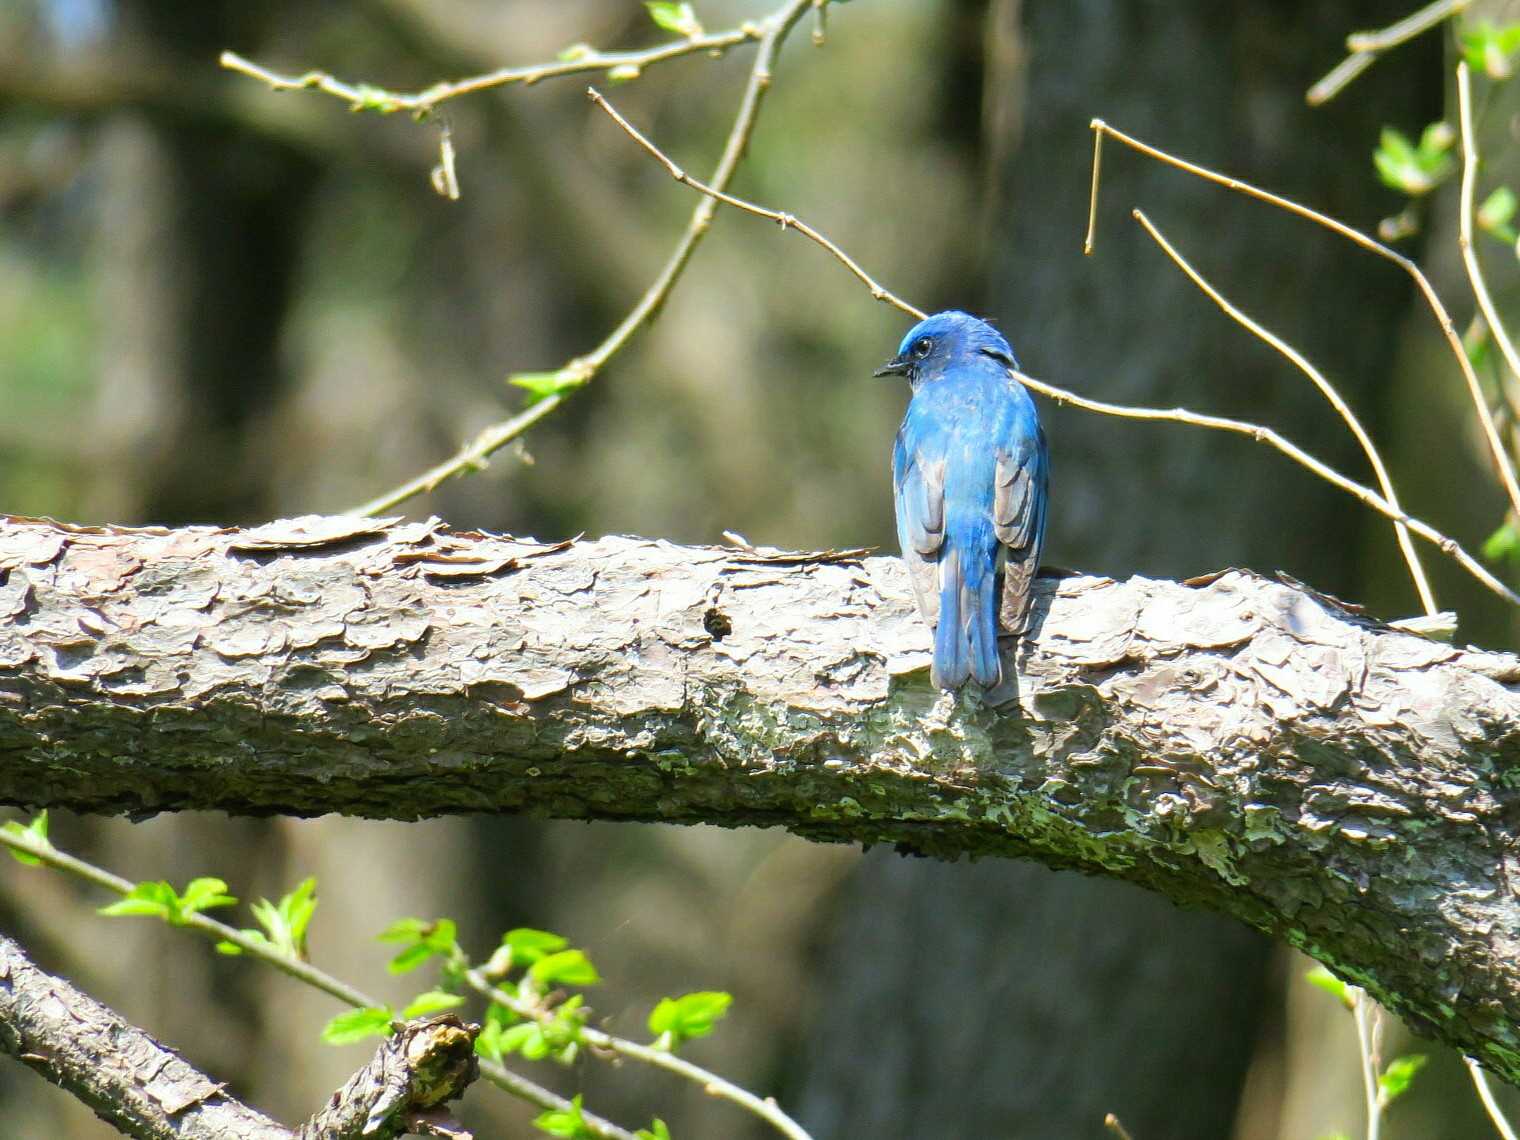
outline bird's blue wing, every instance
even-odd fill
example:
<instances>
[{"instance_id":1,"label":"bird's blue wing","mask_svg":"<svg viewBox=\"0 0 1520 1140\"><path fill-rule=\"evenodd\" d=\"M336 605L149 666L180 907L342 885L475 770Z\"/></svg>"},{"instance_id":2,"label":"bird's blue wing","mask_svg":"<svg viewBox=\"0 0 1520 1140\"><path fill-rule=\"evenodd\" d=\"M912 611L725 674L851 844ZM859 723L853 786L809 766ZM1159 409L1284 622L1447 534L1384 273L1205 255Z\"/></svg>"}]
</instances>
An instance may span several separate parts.
<instances>
[{"instance_id":1,"label":"bird's blue wing","mask_svg":"<svg viewBox=\"0 0 1520 1140\"><path fill-rule=\"evenodd\" d=\"M897 528L903 555L921 614L932 631L938 622L939 608L938 557L944 538L944 459L920 448L911 412L896 436L893 454L893 475Z\"/></svg>"},{"instance_id":2,"label":"bird's blue wing","mask_svg":"<svg viewBox=\"0 0 1520 1140\"><path fill-rule=\"evenodd\" d=\"M997 451L993 519L996 536L1002 547L1004 582L1000 608L1000 624L1008 633L1019 634L1027 629L1032 584L1040 563L1044 537L1049 471L1048 448L1043 430L1031 415L1026 419L1020 416L1015 431Z\"/></svg>"}]
</instances>

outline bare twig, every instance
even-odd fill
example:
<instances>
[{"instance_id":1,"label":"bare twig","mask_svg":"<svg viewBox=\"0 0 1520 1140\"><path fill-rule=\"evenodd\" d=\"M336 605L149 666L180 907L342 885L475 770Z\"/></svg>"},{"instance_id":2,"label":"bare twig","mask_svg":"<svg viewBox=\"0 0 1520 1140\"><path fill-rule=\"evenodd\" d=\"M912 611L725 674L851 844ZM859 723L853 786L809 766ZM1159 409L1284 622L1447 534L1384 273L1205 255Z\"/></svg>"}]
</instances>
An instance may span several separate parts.
<instances>
[{"instance_id":1,"label":"bare twig","mask_svg":"<svg viewBox=\"0 0 1520 1140\"><path fill-rule=\"evenodd\" d=\"M1270 428L1256 424L1174 408L1168 410L1128 406L1090 399L1015 371L1025 386L1059 403L1121 418L1175 422L1243 435L1271 446L1323 479L1349 493L1385 517L1433 543L1468 569L1481 583L1513 604L1520 605L1520 595L1509 589L1454 540L1408 514L1382 496L1324 464ZM725 194L714 196L709 188L694 186L712 201L719 201L754 215L776 221L786 217L788 228L794 228L830 252L858 278L872 286L872 295L921 320L924 312L879 286L832 242L811 226L806 226L790 215ZM619 116L613 116L654 157L668 169L677 172L681 169L649 140L635 131ZM693 185L693 179L679 177L686 185ZM611 113L604 99L601 104Z\"/></svg>"},{"instance_id":2,"label":"bare twig","mask_svg":"<svg viewBox=\"0 0 1520 1140\"><path fill-rule=\"evenodd\" d=\"M1368 995L1358 987L1348 987L1358 1037L1366 1116L1366 1140L1379 1140L1383 1106L1379 1098L1378 1079L1378 1062L1376 1040L1376 1009Z\"/></svg>"},{"instance_id":3,"label":"bare twig","mask_svg":"<svg viewBox=\"0 0 1520 1140\"><path fill-rule=\"evenodd\" d=\"M1477 1061L1469 1057L1464 1058L1478 1095L1490 1119L1503 1140L1520 1140L1495 1100L1485 1072Z\"/></svg>"},{"instance_id":4,"label":"bare twig","mask_svg":"<svg viewBox=\"0 0 1520 1140\"><path fill-rule=\"evenodd\" d=\"M1115 1114L1111 1112L1105 1115L1104 1124L1106 1129L1121 1140L1133 1140L1130 1134Z\"/></svg>"},{"instance_id":5,"label":"bare twig","mask_svg":"<svg viewBox=\"0 0 1520 1140\"><path fill-rule=\"evenodd\" d=\"M675 247L658 276L619 325L594 350L569 362L561 371L573 377L577 388L590 380L660 309L710 225L717 204L709 198L699 203ZM759 24L758 48L741 103L717 166L710 178L712 188L726 189L739 165L753 131L761 103L770 86L772 65L778 50L793 27L813 5L813 0L789 0ZM563 403L574 387L543 399L515 417L485 429L469 445L431 470L347 512L359 515L373 515L389 509L417 495L433 489L452 476L481 467L488 456L520 435Z\"/></svg>"},{"instance_id":6,"label":"bare twig","mask_svg":"<svg viewBox=\"0 0 1520 1140\"><path fill-rule=\"evenodd\" d=\"M873 297L920 319L925 315L891 293L878 283L843 250L828 238L802 220L788 213L769 209L736 197L699 181L689 175L639 131L603 96L594 88L587 88L587 96L614 120L628 135L661 164L675 180L712 199L753 215L776 222L783 230L792 229L818 244L838 260L867 287Z\"/></svg>"},{"instance_id":7,"label":"bare twig","mask_svg":"<svg viewBox=\"0 0 1520 1140\"><path fill-rule=\"evenodd\" d=\"M1490 452L1513 511L1520 517L1520 481L1501 439L1477 377L1450 316L1429 281L1413 260L1346 224L1306 206L1243 181L1187 161L1126 134L1097 118L1090 124L1095 134L1093 191L1085 251L1091 253L1095 236L1098 162L1103 135L1107 135L1142 154L1194 176L1264 202L1323 227L1400 267L1413 278L1438 324L1464 376Z\"/></svg>"},{"instance_id":8,"label":"bare twig","mask_svg":"<svg viewBox=\"0 0 1520 1140\"><path fill-rule=\"evenodd\" d=\"M1459 244L1470 284L1480 310L1512 376L1520 380L1520 356L1490 295L1479 261L1473 237L1474 205L1479 158L1472 121L1470 71L1464 60L1457 66L1457 82L1460 129L1463 151L1463 168L1460 193Z\"/></svg>"},{"instance_id":9,"label":"bare twig","mask_svg":"<svg viewBox=\"0 0 1520 1140\"><path fill-rule=\"evenodd\" d=\"M1500 581L1460 544L1422 521L1393 506L1371 489L1350 479L1306 452L1271 428L1243 421L1192 412L1184 408L1160 409L1114 404L1082 397L1024 374L1015 372L1016 377L1029 388L1057 402L1116 417L1159 422L1173 422L1239 434L1272 447L1312 473L1353 496L1390 521L1402 523L1411 531L1435 545L1457 561L1488 589L1512 604L1520 606L1520 596Z\"/></svg>"},{"instance_id":10,"label":"bare twig","mask_svg":"<svg viewBox=\"0 0 1520 1140\"><path fill-rule=\"evenodd\" d=\"M376 1008L384 1004L309 963L283 953L262 939L253 939L240 930L197 912L186 917L184 924L209 937L234 944L247 954L290 976L355 1008ZM19 851L51 867L119 895L127 895L134 889L134 883L58 849L52 844L0 831L0 845ZM572 1108L571 1102L494 1062L480 1060L480 1073L506 1092L548 1111L566 1111ZM633 1134L602 1118L582 1110L589 1129L606 1140L635 1140Z\"/></svg>"},{"instance_id":11,"label":"bare twig","mask_svg":"<svg viewBox=\"0 0 1520 1140\"><path fill-rule=\"evenodd\" d=\"M589 1026L583 1026L580 1031L582 1039L593 1048L617 1053L678 1074L698 1084L710 1095L739 1105L767 1122L790 1140L811 1140L809 1134L777 1105L773 1098L760 1098L737 1085L671 1052L615 1036ZM470 968L464 973L469 985L482 995L521 1016L546 1024L554 1021L554 1011L543 1003L523 999L498 987L478 968Z\"/></svg>"},{"instance_id":12,"label":"bare twig","mask_svg":"<svg viewBox=\"0 0 1520 1140\"><path fill-rule=\"evenodd\" d=\"M1248 316L1217 291L1168 241L1143 211L1135 209L1133 215L1179 269L1232 319L1281 354L1304 373L1340 416L1360 445L1376 476L1383 497L1395 510L1402 510L1383 461L1371 438L1334 386L1296 349ZM1394 523L1398 543L1427 616L1435 615L1439 610L1406 524Z\"/></svg>"},{"instance_id":13,"label":"bare twig","mask_svg":"<svg viewBox=\"0 0 1520 1140\"><path fill-rule=\"evenodd\" d=\"M349 515L370 516L377 515L418 495L430 492L450 478L468 471L484 469L490 456L558 408L568 398L569 390L543 398L510 419L485 428L468 444L453 456L391 490L347 511Z\"/></svg>"},{"instance_id":14,"label":"bare twig","mask_svg":"<svg viewBox=\"0 0 1520 1140\"><path fill-rule=\"evenodd\" d=\"M274 71L230 51L221 52L220 66L266 83L274 91L316 90L344 101L351 110L427 113L445 101L486 90L516 84L527 86L546 79L618 69L627 74L664 61L698 53L722 53L735 46L763 39L763 27L751 21L731 30L671 41L651 48L630 51L602 52L587 48L568 59L498 70L458 81L441 83L415 93L392 92L372 85L346 83L319 69L292 76Z\"/></svg>"},{"instance_id":15,"label":"bare twig","mask_svg":"<svg viewBox=\"0 0 1520 1140\"><path fill-rule=\"evenodd\" d=\"M1312 86L1305 96L1310 105L1320 105L1329 101L1374 63L1379 55L1414 38L1468 7L1472 0L1436 0L1428 5L1380 30L1352 33L1346 40L1349 56Z\"/></svg>"}]
</instances>

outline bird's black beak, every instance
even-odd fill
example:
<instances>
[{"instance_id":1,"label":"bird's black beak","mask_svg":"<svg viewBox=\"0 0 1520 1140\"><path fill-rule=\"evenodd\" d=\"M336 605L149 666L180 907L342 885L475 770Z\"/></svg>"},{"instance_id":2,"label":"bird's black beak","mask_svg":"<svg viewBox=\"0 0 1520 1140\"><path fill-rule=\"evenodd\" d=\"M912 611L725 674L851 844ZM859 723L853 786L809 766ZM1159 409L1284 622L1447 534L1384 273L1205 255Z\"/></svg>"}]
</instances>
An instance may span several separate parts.
<instances>
[{"instance_id":1,"label":"bird's black beak","mask_svg":"<svg viewBox=\"0 0 1520 1140\"><path fill-rule=\"evenodd\" d=\"M885 377L905 374L910 370L911 364L909 360L902 356L897 356L885 363L872 374L876 377Z\"/></svg>"}]
</instances>

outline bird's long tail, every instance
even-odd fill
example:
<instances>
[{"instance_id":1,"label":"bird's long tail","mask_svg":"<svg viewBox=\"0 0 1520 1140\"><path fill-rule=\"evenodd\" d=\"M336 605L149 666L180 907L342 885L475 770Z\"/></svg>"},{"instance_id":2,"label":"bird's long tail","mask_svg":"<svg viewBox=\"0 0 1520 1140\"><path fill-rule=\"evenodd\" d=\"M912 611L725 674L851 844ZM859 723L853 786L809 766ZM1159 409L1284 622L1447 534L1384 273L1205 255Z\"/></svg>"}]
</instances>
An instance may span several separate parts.
<instances>
[{"instance_id":1,"label":"bird's long tail","mask_svg":"<svg viewBox=\"0 0 1520 1140\"><path fill-rule=\"evenodd\" d=\"M995 557L991 551L966 550L958 543L947 542L939 560L940 590L939 620L936 631L931 679L938 688L957 689L970 677L986 688L995 687L1002 678L997 642L997 613L998 605Z\"/></svg>"}]
</instances>

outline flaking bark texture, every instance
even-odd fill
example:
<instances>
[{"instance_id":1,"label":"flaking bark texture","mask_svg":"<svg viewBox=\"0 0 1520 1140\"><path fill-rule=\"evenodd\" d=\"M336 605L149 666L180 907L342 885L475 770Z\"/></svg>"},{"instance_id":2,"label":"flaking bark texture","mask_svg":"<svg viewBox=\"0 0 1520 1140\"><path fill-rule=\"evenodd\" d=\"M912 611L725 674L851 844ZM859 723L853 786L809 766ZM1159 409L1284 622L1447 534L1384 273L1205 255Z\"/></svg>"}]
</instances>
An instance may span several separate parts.
<instances>
[{"instance_id":1,"label":"flaking bark texture","mask_svg":"<svg viewBox=\"0 0 1520 1140\"><path fill-rule=\"evenodd\" d=\"M431 1021L406 1022L378 1048L375 1057L334 1094L327 1105L296 1130L293 1140L348 1140L361 1137L388 1140L404 1135L446 1135L461 1140L470 1140L470 1134L442 1115L442 1105L461 1096L479 1073L473 1045L480 1029L451 1015ZM430 1118L438 1127L424 1130L420 1123Z\"/></svg>"},{"instance_id":2,"label":"flaking bark texture","mask_svg":"<svg viewBox=\"0 0 1520 1140\"><path fill-rule=\"evenodd\" d=\"M409 818L463 811L781 826L817 840L897 843L919 854L1020 856L1140 882L1184 904L1223 911L1316 955L1422 1029L1520 1079L1520 914L1514 889L1520 658L1447 646L1384 627L1310 591L1239 570L1188 583L1079 577L1039 582L1031 641L1006 655L1010 680L1001 694L940 694L927 685L929 643L896 558L686 547L623 537L556 545L447 531L439 524L303 518L246 531L82 529L12 518L0 523L0 802L116 813L191 808Z\"/></svg>"},{"instance_id":3,"label":"flaking bark texture","mask_svg":"<svg viewBox=\"0 0 1520 1140\"><path fill-rule=\"evenodd\" d=\"M0 934L0 1051L10 1053L48 1080L71 1092L124 1134L149 1140L293 1140L291 1132L226 1095L223 1084L214 1081L109 1009L31 963L16 943Z\"/></svg>"}]
</instances>

